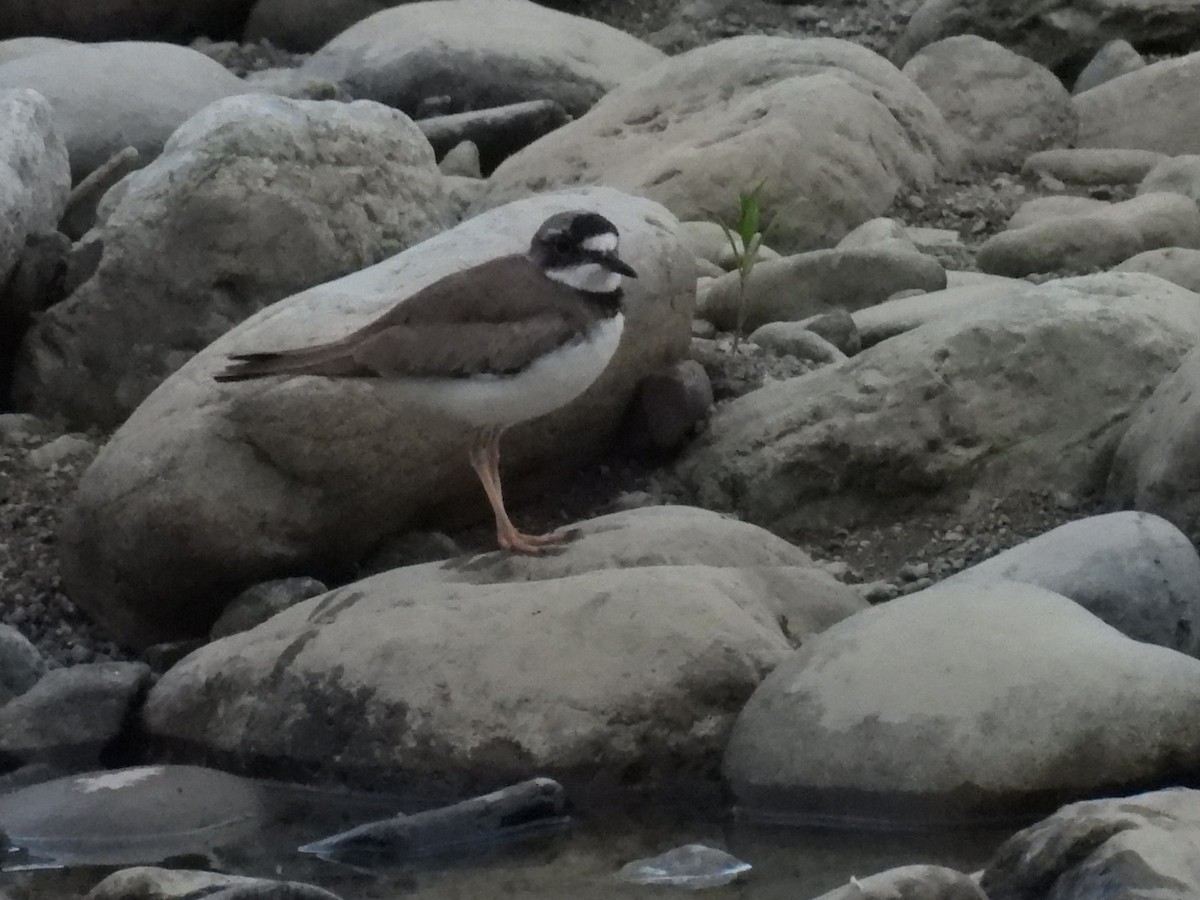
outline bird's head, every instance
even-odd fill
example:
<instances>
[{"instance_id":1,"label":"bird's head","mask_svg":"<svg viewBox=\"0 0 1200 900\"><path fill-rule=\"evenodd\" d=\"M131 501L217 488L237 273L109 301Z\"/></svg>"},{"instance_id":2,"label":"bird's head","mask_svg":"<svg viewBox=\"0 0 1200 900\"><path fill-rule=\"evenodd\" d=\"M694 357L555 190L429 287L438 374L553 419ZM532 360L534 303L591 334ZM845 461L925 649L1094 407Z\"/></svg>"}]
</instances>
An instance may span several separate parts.
<instances>
[{"instance_id":1,"label":"bird's head","mask_svg":"<svg viewBox=\"0 0 1200 900\"><path fill-rule=\"evenodd\" d=\"M551 279L579 290L596 293L610 293L620 288L622 276L636 278L636 272L618 256L619 236L617 229L608 219L594 212L570 211L553 215L543 222L533 237L528 256Z\"/></svg>"}]
</instances>

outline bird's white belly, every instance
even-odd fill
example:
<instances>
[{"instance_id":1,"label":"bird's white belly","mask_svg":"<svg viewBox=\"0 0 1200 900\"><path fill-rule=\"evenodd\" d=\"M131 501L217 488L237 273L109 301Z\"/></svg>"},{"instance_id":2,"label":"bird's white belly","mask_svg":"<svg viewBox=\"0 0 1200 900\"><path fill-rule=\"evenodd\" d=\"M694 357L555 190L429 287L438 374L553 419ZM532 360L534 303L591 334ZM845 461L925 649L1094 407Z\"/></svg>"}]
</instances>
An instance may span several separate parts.
<instances>
[{"instance_id":1,"label":"bird's white belly","mask_svg":"<svg viewBox=\"0 0 1200 900\"><path fill-rule=\"evenodd\" d=\"M406 386L413 400L452 418L474 426L507 426L544 415L568 403L584 392L603 372L617 349L623 328L623 315L618 313L611 318L600 322L581 340L566 345L537 360L519 373L511 376L474 376L463 378L406 379Z\"/></svg>"}]
</instances>

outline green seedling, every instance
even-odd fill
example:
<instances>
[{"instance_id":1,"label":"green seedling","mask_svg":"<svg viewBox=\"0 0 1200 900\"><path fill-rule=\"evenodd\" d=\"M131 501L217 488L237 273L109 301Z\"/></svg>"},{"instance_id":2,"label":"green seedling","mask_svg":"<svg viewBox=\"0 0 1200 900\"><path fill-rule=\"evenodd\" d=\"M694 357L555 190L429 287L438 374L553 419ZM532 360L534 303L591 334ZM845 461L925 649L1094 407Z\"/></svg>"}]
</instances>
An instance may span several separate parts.
<instances>
[{"instance_id":1,"label":"green seedling","mask_svg":"<svg viewBox=\"0 0 1200 900\"><path fill-rule=\"evenodd\" d=\"M762 240L760 195L765 183L765 179L750 191L739 193L739 216L735 229L716 217L712 219L721 227L730 243L737 266L739 281L735 328L732 352L737 352L743 333L747 310L746 286L759 256Z\"/></svg>"}]
</instances>

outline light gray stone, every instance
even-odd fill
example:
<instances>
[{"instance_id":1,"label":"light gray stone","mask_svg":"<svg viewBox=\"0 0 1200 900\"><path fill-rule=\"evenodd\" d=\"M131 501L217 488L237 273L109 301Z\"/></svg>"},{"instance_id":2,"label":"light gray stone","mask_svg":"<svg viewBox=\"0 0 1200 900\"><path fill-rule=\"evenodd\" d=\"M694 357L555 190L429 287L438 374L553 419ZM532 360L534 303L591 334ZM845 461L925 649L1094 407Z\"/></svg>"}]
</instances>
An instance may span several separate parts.
<instances>
[{"instance_id":1,"label":"light gray stone","mask_svg":"<svg viewBox=\"0 0 1200 900\"><path fill-rule=\"evenodd\" d=\"M1048 218L994 235L979 248L977 259L980 270L989 273L1014 277L1047 272L1077 272L1113 266L1145 250L1174 246L1200 248L1200 211L1195 202L1176 194L1159 192L1141 194L1129 200L1079 215Z\"/></svg>"},{"instance_id":2,"label":"light gray stone","mask_svg":"<svg viewBox=\"0 0 1200 900\"><path fill-rule=\"evenodd\" d=\"M925 589L855 615L809 640L768 676L738 716L726 753L724 770L741 804L754 810L800 813L817 807L828 817L882 824L953 823L1035 809L1049 796L1086 796L1093 791L1177 777L1200 763L1200 722L1188 712L1200 699L1200 660L1127 638L1069 599L1039 587L1012 582L962 583Z\"/></svg>"},{"instance_id":3,"label":"light gray stone","mask_svg":"<svg viewBox=\"0 0 1200 900\"><path fill-rule=\"evenodd\" d=\"M327 586L318 580L305 576L301 576L270 581L251 586L230 601L210 630L210 636L214 640L252 628L281 611L303 600L327 592Z\"/></svg>"},{"instance_id":4,"label":"light gray stone","mask_svg":"<svg viewBox=\"0 0 1200 900\"><path fill-rule=\"evenodd\" d=\"M918 252L903 223L891 218L879 217L864 222L852 230L838 241L835 249L846 249L885 246L898 249L905 249L911 252Z\"/></svg>"},{"instance_id":5,"label":"light gray stone","mask_svg":"<svg viewBox=\"0 0 1200 900\"><path fill-rule=\"evenodd\" d=\"M1032 289L1028 283L1018 279L996 278L993 283L968 284L916 295L887 300L854 312L852 318L859 333L862 347L870 347L884 340L914 329L947 315L966 311L983 306L993 299L1018 296Z\"/></svg>"},{"instance_id":6,"label":"light gray stone","mask_svg":"<svg viewBox=\"0 0 1200 900\"><path fill-rule=\"evenodd\" d=\"M1101 212L1110 208L1111 204L1095 198L1070 195L1051 195L1031 199L1021 204L1014 212L1006 224L1006 230L1015 230L1031 225L1056 219L1073 218L1093 213Z\"/></svg>"},{"instance_id":7,"label":"light gray stone","mask_svg":"<svg viewBox=\"0 0 1200 900\"><path fill-rule=\"evenodd\" d=\"M1145 149L1174 155L1200 153L1200 95L1200 53L1191 53L1183 57L1165 59L1104 83L1072 98L1080 123L1077 147L1090 147ZM1193 13L1200 18L1200 6Z\"/></svg>"},{"instance_id":8,"label":"light gray stone","mask_svg":"<svg viewBox=\"0 0 1200 900\"><path fill-rule=\"evenodd\" d=\"M128 145L135 147L146 163L156 157L173 131L204 106L216 100L247 91L245 83L207 56L189 48L152 42L122 41L107 43L73 45L0 64L0 88L29 87L43 95L54 109L54 122L62 134L68 151L72 176L77 182Z\"/></svg>"},{"instance_id":9,"label":"light gray stone","mask_svg":"<svg viewBox=\"0 0 1200 900\"><path fill-rule=\"evenodd\" d=\"M989 900L970 875L951 869L934 865L910 865L890 869L864 878L854 878L848 884L821 895L815 900Z\"/></svg>"},{"instance_id":10,"label":"light gray stone","mask_svg":"<svg viewBox=\"0 0 1200 900\"><path fill-rule=\"evenodd\" d=\"M751 331L770 322L793 321L839 308L852 311L879 303L898 291L910 288L937 290L945 287L945 272L935 257L885 244L845 249L818 250L764 261L755 266L745 286L745 327ZM722 276L703 286L698 286L697 309L699 315L726 330L731 330L738 319L741 289L738 272Z\"/></svg>"},{"instance_id":11,"label":"light gray stone","mask_svg":"<svg viewBox=\"0 0 1200 900\"><path fill-rule=\"evenodd\" d=\"M106 662L80 665L48 671L29 689L0 707L0 753L23 762L41 762L77 769L97 765L101 752L123 732L138 699L150 682L150 669L145 663Z\"/></svg>"},{"instance_id":12,"label":"light gray stone","mask_svg":"<svg viewBox=\"0 0 1200 900\"><path fill-rule=\"evenodd\" d=\"M60 436L30 451L28 457L33 464L41 468L51 468L73 457L78 457L94 453L98 446L91 440L79 435L69 434Z\"/></svg>"},{"instance_id":13,"label":"light gray stone","mask_svg":"<svg viewBox=\"0 0 1200 900\"><path fill-rule=\"evenodd\" d=\"M1200 250L1180 247L1167 247L1143 252L1132 257L1114 267L1114 271L1142 272L1155 275L1192 291L1200 292Z\"/></svg>"},{"instance_id":14,"label":"light gray stone","mask_svg":"<svg viewBox=\"0 0 1200 900\"><path fill-rule=\"evenodd\" d=\"M1191 656L1200 656L1200 557L1186 535L1164 519L1147 513L1127 511L1089 517L1064 524L952 576L941 583L999 580L1027 582L1069 597L1130 638L1174 649Z\"/></svg>"},{"instance_id":15,"label":"light gray stone","mask_svg":"<svg viewBox=\"0 0 1200 900\"><path fill-rule=\"evenodd\" d=\"M739 218L739 194L763 183L760 199L769 243L781 252L826 247L864 220L881 214L901 190L926 185L957 158L957 142L926 95L879 55L849 42L827 38L799 39L743 35L678 55L620 85L585 115L506 160L493 174L485 202L493 204L556 186L598 182L658 200L684 221L717 217L730 222ZM747 173L745 183L737 183L738 173Z\"/></svg>"},{"instance_id":16,"label":"light gray stone","mask_svg":"<svg viewBox=\"0 0 1200 900\"><path fill-rule=\"evenodd\" d=\"M302 101L246 94L213 103L178 129L156 161L127 178L94 239L103 247L95 273L68 298L43 314L23 342L13 392L25 409L61 418L79 427L118 425L152 390L193 355L248 316L285 296L376 263L452 225L450 204L428 143L405 115L378 104Z\"/></svg>"},{"instance_id":17,"label":"light gray stone","mask_svg":"<svg viewBox=\"0 0 1200 900\"><path fill-rule=\"evenodd\" d=\"M1194 451L1200 426L1200 350L1193 350L1182 361L1179 367L1159 382L1153 392L1133 413L1116 452L1106 490L1108 500L1121 507L1131 507L1160 515L1192 536L1200 526L1200 459Z\"/></svg>"},{"instance_id":18,"label":"light gray stone","mask_svg":"<svg viewBox=\"0 0 1200 900\"><path fill-rule=\"evenodd\" d=\"M772 353L788 355L822 364L841 362L848 356L829 341L797 322L773 322L760 327L750 334L749 341Z\"/></svg>"},{"instance_id":19,"label":"light gray stone","mask_svg":"<svg viewBox=\"0 0 1200 900\"><path fill-rule=\"evenodd\" d=\"M563 106L554 100L531 100L503 106L420 119L417 123L439 157L464 141L471 141L477 146L479 160L475 172L460 172L480 178L479 172L489 176L502 161L546 134L566 124L572 119Z\"/></svg>"},{"instance_id":20,"label":"light gray stone","mask_svg":"<svg viewBox=\"0 0 1200 900\"><path fill-rule=\"evenodd\" d=\"M1118 77L1138 70L1146 66L1146 61L1130 43L1122 37L1105 44L1077 76L1072 87L1072 94L1078 94Z\"/></svg>"},{"instance_id":21,"label":"light gray stone","mask_svg":"<svg viewBox=\"0 0 1200 900\"><path fill-rule=\"evenodd\" d=\"M315 52L300 68L303 74L326 78L344 87L352 97L377 100L416 116L429 97L445 95L450 99L439 112L454 113L540 99L554 100L572 115L581 115L611 88L664 60L664 53L635 38L600 22L546 8L526 0L424 0L384 9L353 25Z\"/></svg>"},{"instance_id":22,"label":"light gray stone","mask_svg":"<svg viewBox=\"0 0 1200 900\"><path fill-rule=\"evenodd\" d=\"M0 211L0 288L6 283L22 254L27 238L36 233L53 231L66 204L70 186L67 151L56 125L54 112L48 102L34 90L5 90L0 81Z\"/></svg>"},{"instance_id":23,"label":"light gray stone","mask_svg":"<svg viewBox=\"0 0 1200 900\"><path fill-rule=\"evenodd\" d=\"M1103 486L1111 454L1147 389L1175 369L1200 335L1200 305L1195 294L1150 275L1111 273L1050 282L946 316L866 350L848 361L769 385L718 407L706 435L693 444L673 469L701 506L735 510L750 521L790 533L817 534L874 516L881 521L934 504L941 511L957 499L1008 496L1023 489L1062 490L1082 496Z\"/></svg>"},{"instance_id":24,"label":"light gray stone","mask_svg":"<svg viewBox=\"0 0 1200 900\"><path fill-rule=\"evenodd\" d=\"M197 896L210 897L212 893L225 887L263 885L262 879L201 870L171 869L152 866L136 866L111 873L93 887L85 896L84 900L188 900Z\"/></svg>"},{"instance_id":25,"label":"light gray stone","mask_svg":"<svg viewBox=\"0 0 1200 900\"><path fill-rule=\"evenodd\" d=\"M1056 148L1033 153L1025 161L1021 170L1028 174L1048 176L1068 184L1087 185L1137 184L1158 164L1169 158L1166 154L1148 150L1100 148Z\"/></svg>"},{"instance_id":26,"label":"light gray stone","mask_svg":"<svg viewBox=\"0 0 1200 900\"><path fill-rule=\"evenodd\" d=\"M902 71L926 93L943 114L949 127L963 138L967 159L984 167L1007 166L1024 159L1030 152L1073 143L1079 125L1067 90L1052 72L1035 62L989 40L972 34L946 38L923 47L907 61Z\"/></svg>"},{"instance_id":27,"label":"light gray stone","mask_svg":"<svg viewBox=\"0 0 1200 900\"><path fill-rule=\"evenodd\" d=\"M1181 786L1132 796L1083 801L1065 806L1047 818L1016 833L1000 846L981 875L981 886L992 900L1093 900L1102 896L1180 900L1200 895L1200 859L1195 851L1200 842L1200 792Z\"/></svg>"},{"instance_id":28,"label":"light gray stone","mask_svg":"<svg viewBox=\"0 0 1200 900\"><path fill-rule=\"evenodd\" d=\"M497 552L449 563L433 563L386 572L294 606L254 629L205 646L161 678L144 707L144 724L155 735L238 757L245 750L333 773L355 771L384 783L436 777L467 786L525 777L533 770L552 776L626 777L639 784L688 772L713 774L735 712L766 672L787 654L789 647L865 606L854 591L808 564L802 552L755 528L702 511L668 507L632 510L582 524L581 535L556 556L518 557Z\"/></svg>"},{"instance_id":29,"label":"light gray stone","mask_svg":"<svg viewBox=\"0 0 1200 900\"><path fill-rule=\"evenodd\" d=\"M207 632L219 611L218 604L247 585L293 572L352 565L386 536L439 508L458 506L458 519L488 509L466 462L469 430L418 408L400 391L354 379L299 378L227 385L212 381L231 353L266 347L301 347L348 333L439 278L495 256L526 251L531 235L550 213L582 207L598 211L618 225L624 242L622 252L641 276L626 288L626 325L618 353L596 385L565 409L510 430L503 447L512 485L534 466L544 475L566 472L607 444L643 376L683 357L689 346L695 279L692 257L677 238L677 224L662 206L607 189L580 189L537 197L485 214L376 265L293 296L255 315L190 360L153 393L115 434L86 473L63 525L64 578L72 598L125 641L138 645ZM342 437L333 442L311 422L335 421Z\"/></svg>"},{"instance_id":30,"label":"light gray stone","mask_svg":"<svg viewBox=\"0 0 1200 900\"><path fill-rule=\"evenodd\" d=\"M450 148L439 162L439 170L446 175L456 175L469 178L482 178L480 163L479 147L472 141L464 140Z\"/></svg>"},{"instance_id":31,"label":"light gray stone","mask_svg":"<svg viewBox=\"0 0 1200 900\"><path fill-rule=\"evenodd\" d=\"M927 0L913 14L892 55L901 65L926 44L954 35L967 33L993 40L1057 72L1081 68L1110 40L1124 38L1139 46L1170 47L1181 53L1191 49L1200 21L1200 11L1194 5L1173 0L1009 0L1000 4L991 0Z\"/></svg>"},{"instance_id":32,"label":"light gray stone","mask_svg":"<svg viewBox=\"0 0 1200 900\"><path fill-rule=\"evenodd\" d=\"M60 38L44 37L18 37L0 41L0 65L10 61L71 45L72 41Z\"/></svg>"},{"instance_id":33,"label":"light gray stone","mask_svg":"<svg viewBox=\"0 0 1200 900\"><path fill-rule=\"evenodd\" d=\"M1167 192L1180 194L1194 200L1200 200L1200 155L1192 154L1185 154L1165 159L1148 172L1138 186L1138 194L1153 192Z\"/></svg>"},{"instance_id":34,"label":"light gray stone","mask_svg":"<svg viewBox=\"0 0 1200 900\"><path fill-rule=\"evenodd\" d=\"M739 255L744 252L744 244L736 233L731 244L730 237L723 226L714 221L695 220L681 223L682 234L688 245L699 260L710 262L717 267L716 275L737 267ZM758 260L779 258L780 254L765 244L760 244L758 252Z\"/></svg>"}]
</instances>

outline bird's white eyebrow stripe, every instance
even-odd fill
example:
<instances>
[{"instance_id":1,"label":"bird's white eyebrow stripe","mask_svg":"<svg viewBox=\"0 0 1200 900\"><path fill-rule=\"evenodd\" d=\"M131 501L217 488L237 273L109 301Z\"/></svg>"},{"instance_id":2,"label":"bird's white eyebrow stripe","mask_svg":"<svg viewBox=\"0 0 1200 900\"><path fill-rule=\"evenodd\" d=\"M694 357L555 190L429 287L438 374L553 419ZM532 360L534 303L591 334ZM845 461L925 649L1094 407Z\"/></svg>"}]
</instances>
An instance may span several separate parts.
<instances>
[{"instance_id":1,"label":"bird's white eyebrow stripe","mask_svg":"<svg viewBox=\"0 0 1200 900\"><path fill-rule=\"evenodd\" d=\"M607 253L616 250L618 243L618 239L616 235L609 233L605 233L586 238L582 243L582 247L586 250Z\"/></svg>"}]
</instances>

